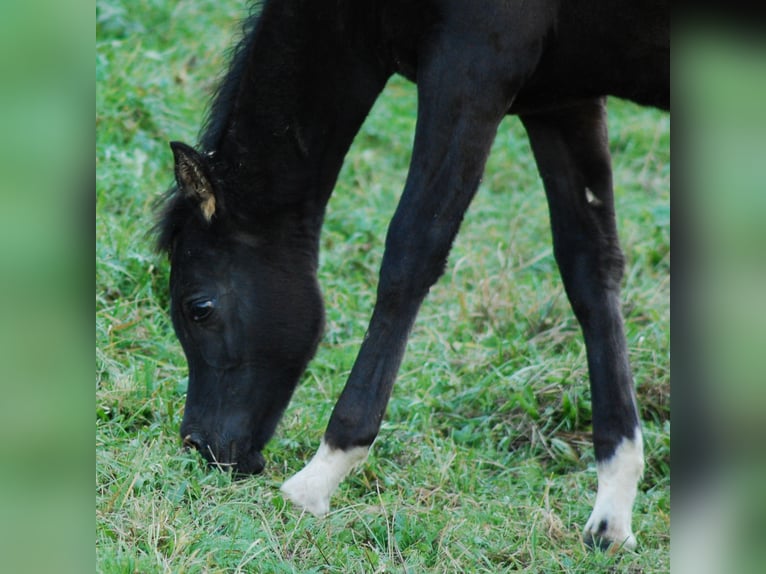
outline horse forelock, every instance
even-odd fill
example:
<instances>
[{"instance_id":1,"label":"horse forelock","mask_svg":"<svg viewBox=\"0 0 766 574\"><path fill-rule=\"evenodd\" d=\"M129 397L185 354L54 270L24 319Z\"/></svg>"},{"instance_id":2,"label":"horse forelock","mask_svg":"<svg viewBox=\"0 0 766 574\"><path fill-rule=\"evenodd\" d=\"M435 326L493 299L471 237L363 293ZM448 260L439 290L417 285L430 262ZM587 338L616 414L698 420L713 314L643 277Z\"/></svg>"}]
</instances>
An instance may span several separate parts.
<instances>
[{"instance_id":1,"label":"horse forelock","mask_svg":"<svg viewBox=\"0 0 766 574\"><path fill-rule=\"evenodd\" d=\"M175 237L178 231L186 220L192 216L192 207L189 202L178 189L176 185L172 185L160 198L157 204L158 214L155 224L152 229L156 239L155 247L158 252L163 252L170 255Z\"/></svg>"}]
</instances>

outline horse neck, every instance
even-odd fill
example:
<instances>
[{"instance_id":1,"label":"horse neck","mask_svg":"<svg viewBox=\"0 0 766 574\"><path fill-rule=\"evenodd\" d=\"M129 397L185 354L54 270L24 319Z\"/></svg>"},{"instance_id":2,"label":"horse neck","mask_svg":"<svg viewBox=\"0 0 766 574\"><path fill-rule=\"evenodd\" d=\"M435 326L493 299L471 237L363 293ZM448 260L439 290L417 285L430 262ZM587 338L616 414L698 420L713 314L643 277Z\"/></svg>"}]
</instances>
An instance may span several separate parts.
<instances>
[{"instance_id":1,"label":"horse neck","mask_svg":"<svg viewBox=\"0 0 766 574\"><path fill-rule=\"evenodd\" d=\"M315 0L307 2L289 0L280 2L266 2L257 24L245 44L246 53L238 74L235 98L216 142L210 147L236 181L228 186L233 196L226 199L245 218L293 211L316 227L312 234L318 236L325 207L350 144L389 76L374 55L366 52L362 41L369 32L351 24L367 20L351 12L360 9L354 2L340 14L335 1Z\"/></svg>"}]
</instances>

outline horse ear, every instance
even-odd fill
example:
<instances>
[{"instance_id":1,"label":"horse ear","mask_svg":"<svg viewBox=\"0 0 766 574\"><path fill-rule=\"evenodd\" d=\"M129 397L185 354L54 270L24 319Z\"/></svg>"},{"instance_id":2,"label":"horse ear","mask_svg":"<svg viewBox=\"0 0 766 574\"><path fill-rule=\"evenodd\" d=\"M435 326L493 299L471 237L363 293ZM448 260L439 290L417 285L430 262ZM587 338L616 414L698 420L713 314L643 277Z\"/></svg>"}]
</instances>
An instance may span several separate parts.
<instances>
[{"instance_id":1,"label":"horse ear","mask_svg":"<svg viewBox=\"0 0 766 574\"><path fill-rule=\"evenodd\" d=\"M173 152L175 164L175 177L179 190L188 197L198 202L204 218L209 222L215 213L216 202L212 184L208 176L204 158L192 147L181 142L175 141L169 143Z\"/></svg>"}]
</instances>

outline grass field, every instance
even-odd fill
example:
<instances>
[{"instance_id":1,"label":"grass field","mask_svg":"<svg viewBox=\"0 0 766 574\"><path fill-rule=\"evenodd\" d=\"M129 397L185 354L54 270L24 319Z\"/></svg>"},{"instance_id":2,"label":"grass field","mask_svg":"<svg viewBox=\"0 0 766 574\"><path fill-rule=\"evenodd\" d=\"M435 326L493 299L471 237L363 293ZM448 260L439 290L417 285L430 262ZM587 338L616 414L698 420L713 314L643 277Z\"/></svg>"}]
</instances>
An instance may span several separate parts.
<instances>
[{"instance_id":1,"label":"grass field","mask_svg":"<svg viewBox=\"0 0 766 574\"><path fill-rule=\"evenodd\" d=\"M195 142L208 101L245 8L242 1L97 0L96 444L97 568L99 572L661 572L669 572L670 453L669 360L669 116L612 99L609 106L620 236L628 260L623 288L628 343L644 422L647 465L633 517L639 550L616 556L586 551L580 533L595 498L596 468L589 442L590 408L584 347L555 268L543 190L521 124L511 117L501 126L481 188L468 213L445 274L421 309L379 438L366 465L343 484L333 500L335 510L323 520L299 513L282 499L277 488L312 456L353 362L371 311L386 227L396 205L406 175L416 112L414 86L393 78L356 138L329 204L322 239L320 279L327 307L325 337L265 455L268 463L264 475L241 481L206 469L197 454L181 451L178 433L185 397L186 365L168 318L168 263L152 246L153 204L172 179L169 139Z\"/></svg>"}]
</instances>

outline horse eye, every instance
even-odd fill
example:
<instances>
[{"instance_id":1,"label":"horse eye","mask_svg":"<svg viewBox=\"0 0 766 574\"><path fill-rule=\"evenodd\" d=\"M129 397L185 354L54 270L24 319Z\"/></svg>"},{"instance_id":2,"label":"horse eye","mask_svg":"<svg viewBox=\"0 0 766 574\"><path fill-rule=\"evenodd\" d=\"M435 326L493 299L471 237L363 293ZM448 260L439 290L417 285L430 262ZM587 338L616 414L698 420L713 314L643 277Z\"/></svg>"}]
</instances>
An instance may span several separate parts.
<instances>
[{"instance_id":1,"label":"horse eye","mask_svg":"<svg viewBox=\"0 0 766 574\"><path fill-rule=\"evenodd\" d=\"M193 301L188 304L189 315L193 321L198 322L204 320L211 314L214 309L214 299L202 299Z\"/></svg>"}]
</instances>

